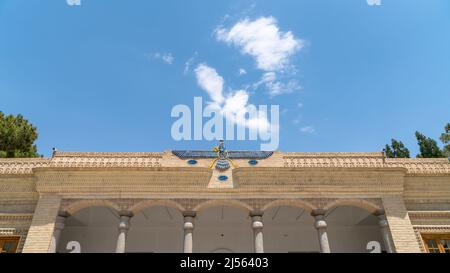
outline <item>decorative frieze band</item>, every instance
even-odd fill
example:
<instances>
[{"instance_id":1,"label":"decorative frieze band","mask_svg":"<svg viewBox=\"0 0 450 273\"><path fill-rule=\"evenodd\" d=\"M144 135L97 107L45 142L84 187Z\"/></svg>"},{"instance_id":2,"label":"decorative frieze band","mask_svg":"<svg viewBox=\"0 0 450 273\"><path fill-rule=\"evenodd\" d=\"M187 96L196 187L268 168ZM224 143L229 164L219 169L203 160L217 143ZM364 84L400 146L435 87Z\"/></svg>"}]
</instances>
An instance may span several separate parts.
<instances>
[{"instance_id":1,"label":"decorative frieze band","mask_svg":"<svg viewBox=\"0 0 450 273\"><path fill-rule=\"evenodd\" d=\"M381 199L377 198L350 199L342 198L318 198L288 199L266 198L221 199L206 199L184 198L152 199L145 199L133 198L129 199L123 198L118 199L62 199L61 204L60 211L66 211L72 214L81 209L93 206L104 206L109 207L117 211L131 211L136 213L143 209L153 206L169 206L177 209L181 211L199 211L204 210L210 207L219 206L227 206L239 208L249 212L257 210L263 211L273 207L282 206L290 206L299 207L309 211L320 209L329 210L339 206L353 206L365 209L371 213L382 209L382 204Z\"/></svg>"}]
</instances>

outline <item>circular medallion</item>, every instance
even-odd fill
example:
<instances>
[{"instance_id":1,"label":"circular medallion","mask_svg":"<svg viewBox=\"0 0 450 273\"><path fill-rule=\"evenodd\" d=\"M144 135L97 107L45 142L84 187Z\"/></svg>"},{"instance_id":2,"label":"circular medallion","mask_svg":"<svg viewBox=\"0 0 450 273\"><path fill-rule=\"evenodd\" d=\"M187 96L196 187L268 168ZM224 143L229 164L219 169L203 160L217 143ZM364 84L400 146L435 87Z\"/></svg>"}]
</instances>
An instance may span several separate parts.
<instances>
[{"instance_id":1,"label":"circular medallion","mask_svg":"<svg viewBox=\"0 0 450 273\"><path fill-rule=\"evenodd\" d=\"M250 160L247 162L251 165L257 165L258 163L258 161L253 159L251 160Z\"/></svg>"},{"instance_id":2,"label":"circular medallion","mask_svg":"<svg viewBox=\"0 0 450 273\"><path fill-rule=\"evenodd\" d=\"M189 160L186 162L190 165L194 165L198 163L197 160L193 159Z\"/></svg>"},{"instance_id":3,"label":"circular medallion","mask_svg":"<svg viewBox=\"0 0 450 273\"><path fill-rule=\"evenodd\" d=\"M229 177L225 175L222 175L218 176L218 179L221 181L226 181L228 178Z\"/></svg>"}]
</instances>

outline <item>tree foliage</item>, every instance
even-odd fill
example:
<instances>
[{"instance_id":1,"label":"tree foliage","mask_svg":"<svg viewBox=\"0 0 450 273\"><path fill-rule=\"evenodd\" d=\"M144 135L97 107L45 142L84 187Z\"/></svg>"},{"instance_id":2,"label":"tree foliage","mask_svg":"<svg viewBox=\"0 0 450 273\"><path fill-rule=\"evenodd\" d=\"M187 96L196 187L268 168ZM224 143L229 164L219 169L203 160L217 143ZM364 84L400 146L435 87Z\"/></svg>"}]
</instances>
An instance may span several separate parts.
<instances>
[{"instance_id":1,"label":"tree foliage","mask_svg":"<svg viewBox=\"0 0 450 273\"><path fill-rule=\"evenodd\" d=\"M37 148L34 143L38 136L36 128L31 124L20 114L16 116L12 115L4 115L0 110L0 157L6 157L10 158L17 157L38 157Z\"/></svg>"},{"instance_id":2,"label":"tree foliage","mask_svg":"<svg viewBox=\"0 0 450 273\"><path fill-rule=\"evenodd\" d=\"M420 152L417 156L417 157L422 158L438 158L445 157L443 152L438 146L436 141L430 138L425 136L419 132L417 130L415 134L419 146Z\"/></svg>"},{"instance_id":3,"label":"tree foliage","mask_svg":"<svg viewBox=\"0 0 450 273\"><path fill-rule=\"evenodd\" d=\"M443 143L444 145L443 152L446 157L450 157L450 123L447 123L445 127L445 132L441 134L440 139Z\"/></svg>"},{"instance_id":4,"label":"tree foliage","mask_svg":"<svg viewBox=\"0 0 450 273\"><path fill-rule=\"evenodd\" d=\"M409 151L401 141L398 141L394 139L391 139L391 145L386 145L384 150L387 157L392 158L408 158L410 157L410 153Z\"/></svg>"}]
</instances>

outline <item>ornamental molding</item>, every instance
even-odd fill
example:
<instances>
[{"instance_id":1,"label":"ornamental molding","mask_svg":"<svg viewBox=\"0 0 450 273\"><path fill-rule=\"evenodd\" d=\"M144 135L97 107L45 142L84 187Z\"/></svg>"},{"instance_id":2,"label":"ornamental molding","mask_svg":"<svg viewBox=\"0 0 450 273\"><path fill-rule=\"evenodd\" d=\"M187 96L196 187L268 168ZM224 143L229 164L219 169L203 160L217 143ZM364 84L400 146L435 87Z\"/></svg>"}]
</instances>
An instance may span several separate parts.
<instances>
[{"instance_id":1,"label":"ornamental molding","mask_svg":"<svg viewBox=\"0 0 450 273\"><path fill-rule=\"evenodd\" d=\"M164 167L162 162L173 164L173 162L169 160L173 153L181 159L203 157L212 158L218 155L212 151L183 151L161 152L62 152L56 151L51 158L0 159L0 176L17 175L32 175L35 168L56 168L60 167L75 168L131 168ZM283 166L289 168L307 168L311 167L324 168L402 168L407 176L450 176L450 161L445 158L385 158L382 152L349 152L323 153L277 152L277 158L280 157ZM279 164L272 156L273 152L261 151L229 151L229 158L236 159L251 159L256 158L274 165ZM179 162L180 166L186 162ZM162 160L168 158L167 162Z\"/></svg>"},{"instance_id":2,"label":"ornamental molding","mask_svg":"<svg viewBox=\"0 0 450 273\"><path fill-rule=\"evenodd\" d=\"M122 211L130 211L136 214L142 210L154 206L167 206L177 209L181 212L188 211L192 211L200 213L208 208L220 206L228 206L243 210L248 213L255 211L266 211L271 208L282 206L286 206L299 207L310 213L315 210L320 209L331 211L336 207L341 206L355 206L366 210L370 213L383 209L381 198L290 198L286 199L268 198L236 198L230 199L198 198L168 198L164 199L154 198L140 199L142 198L111 198L107 199L71 198L61 199L60 212L66 212L73 214L82 209L94 206L100 206L109 207L117 212Z\"/></svg>"},{"instance_id":3,"label":"ornamental molding","mask_svg":"<svg viewBox=\"0 0 450 273\"><path fill-rule=\"evenodd\" d=\"M287 167L299 168L310 167L331 168L335 167L340 168L352 168L356 167L369 168L401 168L405 169L407 175L450 175L450 163L448 159L444 158L385 158L382 153L283 153L284 166Z\"/></svg>"},{"instance_id":4,"label":"ornamental molding","mask_svg":"<svg viewBox=\"0 0 450 273\"><path fill-rule=\"evenodd\" d=\"M438 218L450 219L450 211L408 211L410 218L415 220L416 219L440 219Z\"/></svg>"},{"instance_id":5,"label":"ornamental molding","mask_svg":"<svg viewBox=\"0 0 450 273\"><path fill-rule=\"evenodd\" d=\"M32 158L30 159L0 159L0 175L23 174L32 174L32 170L37 167L45 167L49 165L50 159L44 158Z\"/></svg>"},{"instance_id":6,"label":"ornamental molding","mask_svg":"<svg viewBox=\"0 0 450 273\"><path fill-rule=\"evenodd\" d=\"M33 216L33 214L31 213L0 213L0 223L3 222L9 222L7 223L16 222L20 222L31 223Z\"/></svg>"}]
</instances>

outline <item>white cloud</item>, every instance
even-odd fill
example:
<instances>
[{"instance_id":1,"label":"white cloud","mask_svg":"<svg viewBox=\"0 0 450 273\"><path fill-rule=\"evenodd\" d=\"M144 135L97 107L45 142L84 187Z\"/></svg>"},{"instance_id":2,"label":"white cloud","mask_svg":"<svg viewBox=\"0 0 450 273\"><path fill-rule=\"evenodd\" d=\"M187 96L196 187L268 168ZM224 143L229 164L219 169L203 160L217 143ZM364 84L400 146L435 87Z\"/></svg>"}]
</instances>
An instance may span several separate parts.
<instances>
[{"instance_id":1,"label":"white cloud","mask_svg":"<svg viewBox=\"0 0 450 273\"><path fill-rule=\"evenodd\" d=\"M163 54L161 57L161 58L164 62L168 64L172 64L172 63L174 59L175 58L171 55L173 54L168 53L170 54Z\"/></svg>"},{"instance_id":2,"label":"white cloud","mask_svg":"<svg viewBox=\"0 0 450 273\"><path fill-rule=\"evenodd\" d=\"M372 6L376 5L377 6L381 5L381 0L366 0L368 5Z\"/></svg>"},{"instance_id":3,"label":"white cloud","mask_svg":"<svg viewBox=\"0 0 450 273\"><path fill-rule=\"evenodd\" d=\"M239 70L239 76L241 76L247 74L247 71L245 69L241 68Z\"/></svg>"},{"instance_id":4,"label":"white cloud","mask_svg":"<svg viewBox=\"0 0 450 273\"><path fill-rule=\"evenodd\" d=\"M315 129L311 126L308 126L300 128L300 131L304 133L314 133L315 131Z\"/></svg>"},{"instance_id":5,"label":"white cloud","mask_svg":"<svg viewBox=\"0 0 450 273\"><path fill-rule=\"evenodd\" d=\"M154 59L162 60L164 63L169 64L169 65L173 63L174 58L172 54L170 53L163 53L155 52L157 53L147 54L145 55L148 57Z\"/></svg>"},{"instance_id":6,"label":"white cloud","mask_svg":"<svg viewBox=\"0 0 450 273\"><path fill-rule=\"evenodd\" d=\"M258 116L249 119L241 118L244 116L241 114L247 111L254 105L248 103L249 95L247 91L243 90L232 91L225 96L223 93L224 79L219 75L215 69L204 64L201 64L196 67L195 72L198 85L207 92L211 99L210 106L214 107L220 110L221 114L235 123L239 125L251 128L266 130L269 128L269 123L267 118L263 112L258 112Z\"/></svg>"},{"instance_id":7,"label":"white cloud","mask_svg":"<svg viewBox=\"0 0 450 273\"><path fill-rule=\"evenodd\" d=\"M76 6L74 5L79 6L81 5L81 0L66 0L66 3L71 6Z\"/></svg>"},{"instance_id":8,"label":"white cloud","mask_svg":"<svg viewBox=\"0 0 450 273\"><path fill-rule=\"evenodd\" d=\"M284 69L289 63L289 57L299 50L303 47L303 41L295 38L291 31L285 32L279 31L275 17L262 17L251 22L249 19L241 20L229 29L223 28L218 28L215 33L217 40L232 44L240 48L242 54L247 54L252 56L256 59L257 67L262 70L267 71L275 71Z\"/></svg>"},{"instance_id":9,"label":"white cloud","mask_svg":"<svg viewBox=\"0 0 450 273\"><path fill-rule=\"evenodd\" d=\"M297 80L292 80L292 79L287 82L286 83L281 81L277 80L277 74L274 72L265 72L262 77L261 80L253 84L253 88L256 89L262 84L264 84L266 88L269 92L269 94L271 97L283 94L290 93L291 93L297 90L301 89L301 87L298 82Z\"/></svg>"},{"instance_id":10,"label":"white cloud","mask_svg":"<svg viewBox=\"0 0 450 273\"><path fill-rule=\"evenodd\" d=\"M199 64L195 70L197 81L200 87L206 91L214 102L221 104L224 102L224 98L222 94L224 82L223 78L217 73L215 69L210 67L205 64Z\"/></svg>"},{"instance_id":11,"label":"white cloud","mask_svg":"<svg viewBox=\"0 0 450 273\"><path fill-rule=\"evenodd\" d=\"M246 19L240 21L229 29L221 27L215 31L216 39L233 45L239 48L242 54L246 54L255 58L257 68L265 72L262 77L257 83L253 84L254 89L257 89L262 83L268 91L271 97L292 92L301 88L297 80L293 80L283 81L277 80L277 74L282 73L291 72L296 69L291 64L290 57L295 53L303 48L304 44L303 40L295 38L291 31L284 32L280 30L274 17L261 17L253 21Z\"/></svg>"},{"instance_id":12,"label":"white cloud","mask_svg":"<svg viewBox=\"0 0 450 273\"><path fill-rule=\"evenodd\" d=\"M190 70L191 67L195 60L195 57L196 59L198 53L196 51L193 56L188 59L185 63L184 72L184 74L187 74Z\"/></svg>"},{"instance_id":13,"label":"white cloud","mask_svg":"<svg viewBox=\"0 0 450 273\"><path fill-rule=\"evenodd\" d=\"M293 91L301 89L300 85L299 85L298 81L294 80L290 80L289 82L285 83L279 81L275 82L270 82L266 83L266 86L269 91L269 94L271 97L279 95L288 93L292 93Z\"/></svg>"}]
</instances>

